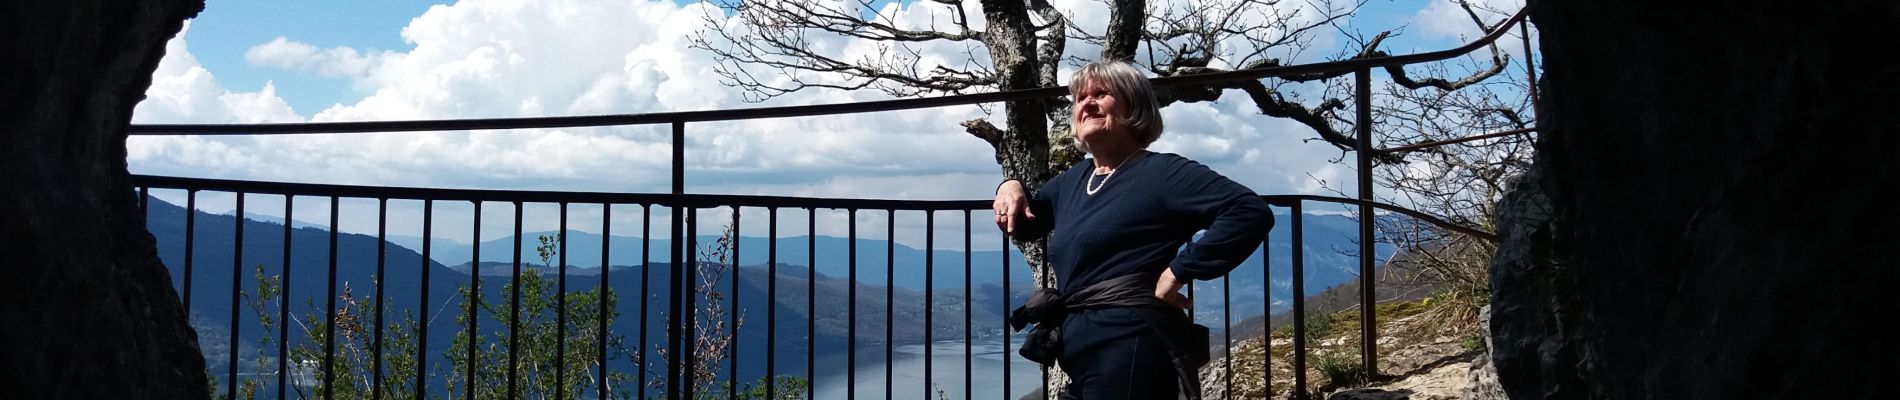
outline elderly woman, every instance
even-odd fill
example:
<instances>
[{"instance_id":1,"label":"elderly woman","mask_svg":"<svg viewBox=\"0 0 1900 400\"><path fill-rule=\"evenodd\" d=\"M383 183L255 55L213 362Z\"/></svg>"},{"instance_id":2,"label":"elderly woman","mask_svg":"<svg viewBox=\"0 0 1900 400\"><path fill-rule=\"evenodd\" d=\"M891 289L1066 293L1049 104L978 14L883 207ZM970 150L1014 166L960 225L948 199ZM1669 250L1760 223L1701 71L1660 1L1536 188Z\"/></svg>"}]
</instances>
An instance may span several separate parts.
<instances>
[{"instance_id":1,"label":"elderly woman","mask_svg":"<svg viewBox=\"0 0 1900 400\"><path fill-rule=\"evenodd\" d=\"M1209 280L1227 274L1254 251L1273 224L1267 206L1255 193L1198 163L1178 155L1146 151L1164 130L1152 85L1135 67L1121 61L1088 63L1075 73L1069 86L1073 103L1072 125L1079 147L1092 156L1030 193L1020 181L1008 180L999 186L993 206L999 228L1021 240L1048 236L1048 263L1054 270L1060 289L1040 291L1011 315L1011 325L1038 324L1021 354L1047 365L1052 357L1072 377L1064 398L1097 399L1173 399L1184 392L1191 398L1199 398L1197 369L1207 361L1207 331L1181 312L1192 304L1179 293L1185 279Z\"/></svg>"}]
</instances>

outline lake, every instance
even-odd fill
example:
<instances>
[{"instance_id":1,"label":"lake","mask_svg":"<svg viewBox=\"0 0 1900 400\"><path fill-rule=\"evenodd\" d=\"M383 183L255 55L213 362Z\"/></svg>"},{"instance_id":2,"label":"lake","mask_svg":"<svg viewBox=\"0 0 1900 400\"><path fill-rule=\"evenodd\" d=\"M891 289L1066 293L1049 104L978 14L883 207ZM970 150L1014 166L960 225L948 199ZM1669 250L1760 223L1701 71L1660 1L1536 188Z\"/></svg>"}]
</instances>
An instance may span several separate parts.
<instances>
[{"instance_id":1,"label":"lake","mask_svg":"<svg viewBox=\"0 0 1900 400\"><path fill-rule=\"evenodd\" d=\"M892 352L891 377L893 399L934 399L940 397L951 399L966 399L964 343L959 341L940 341L930 345L930 357L925 357L925 345L919 344L897 346ZM1008 399L1017 399L1034 391L1042 382L1040 365L1025 359L1015 353L1022 343L1021 337L1014 337L1006 358L1000 343L972 344L970 364L975 373L970 376L973 393L966 398L996 399L1004 396L1004 364L1008 359L1009 377ZM856 397L864 399L884 399L886 370L883 346L868 346L859 348L858 361L855 371ZM848 393L846 383L854 378L843 369L845 354L820 355L820 370L832 372L817 375L815 386L816 397L823 399L844 399ZM924 377L926 363L931 365L933 378L927 386ZM822 368L827 365L838 365L840 368Z\"/></svg>"}]
</instances>

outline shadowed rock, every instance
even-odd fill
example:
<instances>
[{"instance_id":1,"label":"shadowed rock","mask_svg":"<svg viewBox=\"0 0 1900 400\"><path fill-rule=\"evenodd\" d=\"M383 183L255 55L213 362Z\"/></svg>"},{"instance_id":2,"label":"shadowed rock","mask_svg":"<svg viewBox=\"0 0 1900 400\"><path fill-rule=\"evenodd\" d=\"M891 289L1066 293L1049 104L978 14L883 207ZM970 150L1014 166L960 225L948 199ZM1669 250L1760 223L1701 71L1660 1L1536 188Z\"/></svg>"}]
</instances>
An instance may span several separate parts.
<instances>
[{"instance_id":1,"label":"shadowed rock","mask_svg":"<svg viewBox=\"0 0 1900 400\"><path fill-rule=\"evenodd\" d=\"M142 98L169 39L204 6L202 0L109 1L75 0L71 1L11 1L0 3L0 43L5 43L6 60L0 63L0 154L0 236L0 252L10 259L0 270L0 382L0 399L207 399L205 368L193 331L141 218L125 164L125 135L134 105Z\"/></svg>"},{"instance_id":2,"label":"shadowed rock","mask_svg":"<svg viewBox=\"0 0 1900 400\"><path fill-rule=\"evenodd\" d=\"M1502 388L1515 399L1583 399L1876 398L1878 350L1893 346L1875 324L1888 318L1893 300L1882 296L1900 273L1891 247L1900 241L1892 199L1874 196L1900 179L1890 153L1900 143L1891 115L1899 109L1900 65L1884 51L1857 44L1885 36L1900 18L1900 5L1887 1L1671 3L1621 0L1604 2L1533 1L1532 20L1540 30L1544 62L1536 162L1501 208L1501 247L1492 270L1494 359Z\"/></svg>"}]
</instances>

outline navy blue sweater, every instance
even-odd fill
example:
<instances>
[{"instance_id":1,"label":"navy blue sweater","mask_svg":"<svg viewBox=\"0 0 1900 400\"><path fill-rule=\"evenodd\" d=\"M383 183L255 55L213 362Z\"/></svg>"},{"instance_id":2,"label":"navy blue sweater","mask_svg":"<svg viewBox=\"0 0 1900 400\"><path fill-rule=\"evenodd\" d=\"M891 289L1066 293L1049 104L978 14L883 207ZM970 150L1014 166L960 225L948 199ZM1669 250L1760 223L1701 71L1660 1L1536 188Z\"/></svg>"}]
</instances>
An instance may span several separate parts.
<instances>
[{"instance_id":1,"label":"navy blue sweater","mask_svg":"<svg viewBox=\"0 0 1900 400\"><path fill-rule=\"evenodd\" d=\"M1105 183L1102 176L1093 176L1093 160L1085 160L1046 183L1030 200L1036 220L1017 219L1016 237L1023 240L1049 235L1048 261L1056 274L1060 291L1068 292L1105 280L1132 273L1159 274L1163 268L1171 267L1178 278L1208 280L1225 275L1253 253L1274 223L1267 206L1253 191L1192 160L1170 153L1148 153L1121 166ZM1099 190L1093 194L1086 193L1092 177ZM1196 231L1206 230L1200 239L1189 243Z\"/></svg>"}]
</instances>

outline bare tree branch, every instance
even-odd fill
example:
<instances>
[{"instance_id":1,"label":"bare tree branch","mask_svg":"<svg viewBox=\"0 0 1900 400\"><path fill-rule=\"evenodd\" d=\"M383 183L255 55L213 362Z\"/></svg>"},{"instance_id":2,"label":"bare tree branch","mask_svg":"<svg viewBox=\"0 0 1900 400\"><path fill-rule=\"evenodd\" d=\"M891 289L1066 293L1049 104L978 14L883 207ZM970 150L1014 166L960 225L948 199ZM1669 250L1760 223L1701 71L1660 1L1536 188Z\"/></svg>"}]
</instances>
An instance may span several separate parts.
<instances>
[{"instance_id":1,"label":"bare tree branch","mask_svg":"<svg viewBox=\"0 0 1900 400\"><path fill-rule=\"evenodd\" d=\"M1427 78L1416 80L1408 76L1402 66L1389 66L1385 69L1396 84L1412 89L1421 89L1427 87L1432 87L1447 92L1457 90L1485 80L1502 73L1508 63L1508 56L1503 55L1495 45L1489 46L1492 56L1492 62L1491 67L1455 81L1439 78ZM1380 56L1384 56L1384 52L1375 52Z\"/></svg>"},{"instance_id":2,"label":"bare tree branch","mask_svg":"<svg viewBox=\"0 0 1900 400\"><path fill-rule=\"evenodd\" d=\"M1002 138L1004 132L985 119L972 119L959 124L966 128L966 132L988 143L993 147L998 147Z\"/></svg>"},{"instance_id":3,"label":"bare tree branch","mask_svg":"<svg viewBox=\"0 0 1900 400\"><path fill-rule=\"evenodd\" d=\"M1146 19L1147 0L1123 0L1112 3L1110 20L1104 35L1104 41L1099 59L1104 60L1132 60L1143 36L1143 24Z\"/></svg>"},{"instance_id":4,"label":"bare tree branch","mask_svg":"<svg viewBox=\"0 0 1900 400\"><path fill-rule=\"evenodd\" d=\"M895 96L911 96L934 93L955 94L996 85L995 73L980 66L964 69L948 65L919 65L923 58L911 43L940 41L977 43L986 40L985 33L972 30L959 5L948 0L935 2L955 8L949 30L922 30L898 28L889 15L877 14L868 19L859 17L854 10L871 8L869 0L857 0L854 7L835 7L813 0L791 0L787 1L730 3L721 6L738 17L741 24L727 27L714 13L702 16L707 28L693 34L689 46L712 53L720 62L714 66L723 83L746 90L745 100L755 102L810 88L850 90L873 88ZM819 52L808 34L819 33L881 43L874 54L850 60ZM754 69L776 72L762 78ZM975 54L965 54L974 61Z\"/></svg>"},{"instance_id":5,"label":"bare tree branch","mask_svg":"<svg viewBox=\"0 0 1900 400\"><path fill-rule=\"evenodd\" d=\"M1396 84L1412 89L1419 89L1427 87L1433 87L1447 92L1457 90L1485 80L1502 73L1508 63L1508 56L1504 55L1495 44L1488 46L1491 54L1491 67L1477 72L1469 76L1454 81L1441 78L1428 78L1420 80L1415 80L1409 77L1401 66L1390 66L1385 69ZM1461 0L1457 2L1481 32L1488 32L1497 26L1501 26L1502 20L1497 24L1486 24L1467 1ZM1382 52L1378 53L1382 56L1386 55Z\"/></svg>"},{"instance_id":6,"label":"bare tree branch","mask_svg":"<svg viewBox=\"0 0 1900 400\"><path fill-rule=\"evenodd\" d=\"M1260 81L1239 81L1212 85L1196 86L1180 86L1159 90L1157 96L1162 107L1177 102L1201 102L1216 101L1225 90L1238 89L1247 94L1262 114L1273 117L1292 119L1313 130L1319 139L1344 151L1353 151L1357 145L1356 139L1333 124L1328 118L1339 118L1336 113L1347 108L1344 99L1328 98L1310 108L1296 101L1288 99L1277 90L1268 87ZM1184 75L1225 72L1209 68L1185 68L1177 71ZM1382 154L1375 157L1375 161L1382 163L1393 163L1402 162L1402 158L1393 154Z\"/></svg>"},{"instance_id":7,"label":"bare tree branch","mask_svg":"<svg viewBox=\"0 0 1900 400\"><path fill-rule=\"evenodd\" d=\"M1343 35L1349 44L1327 51L1333 61L1384 56L1379 47L1398 30L1362 36L1343 23L1370 0L1186 0L1158 3L1145 0L1099 0L1111 14L1106 27L1081 27L1047 0L932 0L874 9L872 0L853 0L839 4L818 0L724 1L728 15L706 16L706 27L691 44L714 55L723 83L743 89L751 102L809 89L876 90L900 97L1015 90L1058 86L1062 66L1097 60L1126 59L1161 77L1276 67L1306 60L1317 36ZM1435 64L1386 69L1393 81L1373 105L1375 145L1427 142L1487 128L1527 126L1529 104L1503 101L1488 89L1505 75L1506 56L1493 46L1489 63L1454 76ZM1411 152L1375 154L1378 182L1427 212L1464 225L1486 226L1490 201L1528 158L1528 140L1514 137ZM1156 94L1161 105L1217 101L1230 90L1245 93L1262 115L1293 120L1345 155L1357 149L1353 91L1346 71L1187 87L1165 87ZM1086 156L1076 148L1068 125L1072 104L1065 98L1011 101L979 106L988 117L961 121L959 129L989 144L1003 175L1035 187ZM1053 278L1040 258L1042 242L1020 242L1038 286L1052 285ZM1459 244L1422 254L1426 260L1466 266L1455 256L1475 247ZM1407 240L1457 239L1456 234L1413 228ZM923 51L960 45L962 60L942 60ZM1068 54L1070 40L1100 47L1100 54ZM1460 4L1480 29L1490 30L1472 4L1456 0ZM930 12L928 24L898 23L917 19L890 11ZM827 45L837 38L853 40L853 54ZM1405 168L1382 167L1408 162Z\"/></svg>"}]
</instances>

